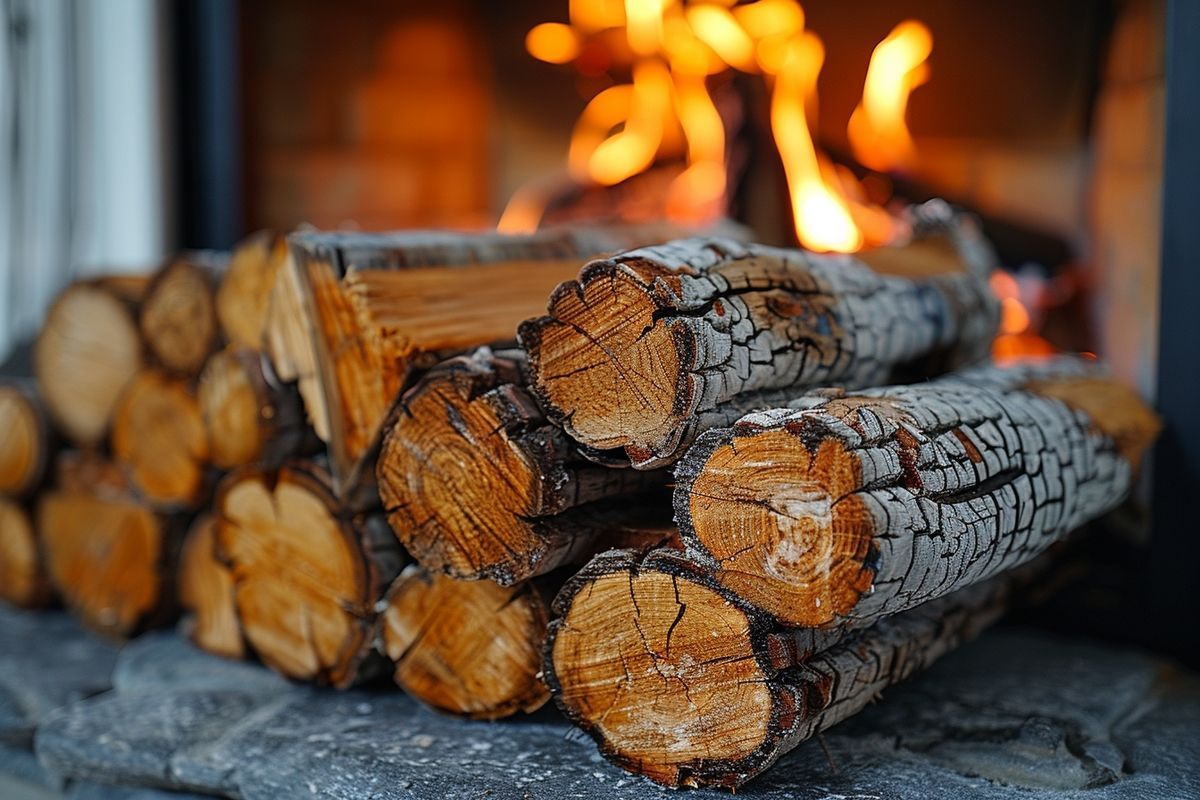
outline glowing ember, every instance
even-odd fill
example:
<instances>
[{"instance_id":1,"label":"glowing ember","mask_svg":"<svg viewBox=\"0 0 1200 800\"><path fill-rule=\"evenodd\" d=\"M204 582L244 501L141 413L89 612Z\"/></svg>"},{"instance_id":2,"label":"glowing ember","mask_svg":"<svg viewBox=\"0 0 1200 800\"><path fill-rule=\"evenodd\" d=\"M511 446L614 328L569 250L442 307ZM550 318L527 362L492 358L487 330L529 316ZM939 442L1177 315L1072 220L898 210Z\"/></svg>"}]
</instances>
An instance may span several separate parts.
<instances>
[{"instance_id":1,"label":"glowing ember","mask_svg":"<svg viewBox=\"0 0 1200 800\"><path fill-rule=\"evenodd\" d=\"M698 223L719 217L726 207L727 175L725 123L709 90L708 77L732 70L761 75L771 91L771 129L784 169L799 242L814 250L847 252L895 238L899 224L883 209L870 203L851 174L838 172L817 149L811 131L817 79L824 60L824 49L816 35L806 30L803 8L794 0L763 0L742 4L696 0L570 0L569 23L542 23L528 32L526 47L533 57L554 64L573 62L582 73L595 74L595 67L630 76L629 82L610 86L592 97L575 125L568 155L568 172L577 183L612 186L645 171L661 159L683 156L687 165L667 190L666 207L670 219ZM933 42L925 25L903 22L874 50L862 101L850 125L856 154L864 146L863 162L886 170L911 158L913 147L904 119L909 93L928 77L924 62ZM498 227L506 231L532 230L539 223L546 193L526 186L515 194Z\"/></svg>"},{"instance_id":2,"label":"glowing ember","mask_svg":"<svg viewBox=\"0 0 1200 800\"><path fill-rule=\"evenodd\" d=\"M1042 337L1031 331L1031 314L1021 298L1021 284L1013 275L1005 271L997 270L990 275L990 286L1001 302L1001 319L999 333L992 347L993 358L1001 362L1026 357L1054 354L1058 350Z\"/></svg>"}]
</instances>

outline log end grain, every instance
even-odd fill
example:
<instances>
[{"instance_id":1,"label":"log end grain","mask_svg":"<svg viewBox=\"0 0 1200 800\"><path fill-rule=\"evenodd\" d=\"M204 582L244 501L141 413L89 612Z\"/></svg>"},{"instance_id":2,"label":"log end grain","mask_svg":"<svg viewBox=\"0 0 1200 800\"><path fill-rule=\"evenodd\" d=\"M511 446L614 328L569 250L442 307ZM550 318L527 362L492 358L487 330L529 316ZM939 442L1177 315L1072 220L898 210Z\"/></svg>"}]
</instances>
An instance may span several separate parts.
<instances>
[{"instance_id":1,"label":"log end grain","mask_svg":"<svg viewBox=\"0 0 1200 800\"><path fill-rule=\"evenodd\" d=\"M265 230L249 237L234 248L229 265L221 280L215 299L216 312L222 332L230 343L244 347L256 349L263 347L271 294L279 271L288 254L284 238Z\"/></svg>"},{"instance_id":2,"label":"log end grain","mask_svg":"<svg viewBox=\"0 0 1200 800\"><path fill-rule=\"evenodd\" d=\"M35 344L34 367L40 392L53 419L68 439L80 446L99 445L108 431L112 413L124 388L142 367L142 345L136 321L127 300L100 282L74 284L63 292L51 307Z\"/></svg>"},{"instance_id":3,"label":"log end grain","mask_svg":"<svg viewBox=\"0 0 1200 800\"><path fill-rule=\"evenodd\" d=\"M38 608L47 605L52 598L53 594L44 569L43 558L33 523L25 509L20 505L8 499L0 498L0 599L21 608Z\"/></svg>"},{"instance_id":4,"label":"log end grain","mask_svg":"<svg viewBox=\"0 0 1200 800\"><path fill-rule=\"evenodd\" d=\"M262 405L262 398L253 373L239 353L255 356L254 351L227 349L215 354L208 359L198 382L197 399L209 440L212 464L222 470L232 469L255 461L262 451L264 443L260 434Z\"/></svg>"},{"instance_id":5,"label":"log end grain","mask_svg":"<svg viewBox=\"0 0 1200 800\"><path fill-rule=\"evenodd\" d=\"M15 384L0 384L0 495L21 496L36 488L44 475L49 457L49 430L38 401L25 387Z\"/></svg>"},{"instance_id":6,"label":"log end grain","mask_svg":"<svg viewBox=\"0 0 1200 800\"><path fill-rule=\"evenodd\" d=\"M540 679L541 655L548 624L548 603L532 584L504 588L490 581L459 581L412 566L404 571L390 590L381 625L380 641L385 654L395 663L395 682L414 697L439 710L479 719L495 719L539 709L549 699L549 692Z\"/></svg>"},{"instance_id":7,"label":"log end grain","mask_svg":"<svg viewBox=\"0 0 1200 800\"><path fill-rule=\"evenodd\" d=\"M216 557L216 518L210 514L204 514L196 519L190 528L181 553L178 583L180 607L190 615L187 627L189 637L194 644L208 652L231 658L240 658L246 653L234 603L234 587L231 570Z\"/></svg>"},{"instance_id":8,"label":"log end grain","mask_svg":"<svg viewBox=\"0 0 1200 800\"><path fill-rule=\"evenodd\" d=\"M144 506L127 499L100 497L86 491L54 491L40 497L37 514L37 526L46 557L47 573L64 602L90 627L111 637L126 638L163 619L167 607L171 605L163 565L172 548L162 519Z\"/></svg>"},{"instance_id":9,"label":"log end grain","mask_svg":"<svg viewBox=\"0 0 1200 800\"><path fill-rule=\"evenodd\" d=\"M617 764L670 787L724 782L734 787L738 782L721 778L737 774L770 741L782 710L767 667L755 656L764 634L751 612L698 576L689 574L687 564L671 557L654 564L637 561L628 551L612 551L596 558L558 594L546 654L546 676L556 701L569 718L596 739L602 752Z\"/></svg>"},{"instance_id":10,"label":"log end grain","mask_svg":"<svg viewBox=\"0 0 1200 800\"><path fill-rule=\"evenodd\" d=\"M205 491L206 465L209 459L209 442L202 415L193 393L186 382L172 378L156 370L146 370L133 379L122 396L114 414L112 447L115 460L127 473L133 489L150 504L162 509L193 508L202 500Z\"/></svg>"},{"instance_id":11,"label":"log end grain","mask_svg":"<svg viewBox=\"0 0 1200 800\"><path fill-rule=\"evenodd\" d=\"M370 649L375 605L395 573L383 574L372 560L356 524L338 513L326 472L306 463L268 472L246 467L227 476L218 490L215 508L218 517L217 554L232 570L236 610L248 643L268 666L289 677L345 687L356 682L359 668Z\"/></svg>"},{"instance_id":12,"label":"log end grain","mask_svg":"<svg viewBox=\"0 0 1200 800\"><path fill-rule=\"evenodd\" d=\"M214 274L208 266L186 258L178 258L164 267L154 276L140 307L139 323L146 345L163 368L177 374L192 376L198 373L206 358L215 348L219 337L214 298Z\"/></svg>"}]
</instances>

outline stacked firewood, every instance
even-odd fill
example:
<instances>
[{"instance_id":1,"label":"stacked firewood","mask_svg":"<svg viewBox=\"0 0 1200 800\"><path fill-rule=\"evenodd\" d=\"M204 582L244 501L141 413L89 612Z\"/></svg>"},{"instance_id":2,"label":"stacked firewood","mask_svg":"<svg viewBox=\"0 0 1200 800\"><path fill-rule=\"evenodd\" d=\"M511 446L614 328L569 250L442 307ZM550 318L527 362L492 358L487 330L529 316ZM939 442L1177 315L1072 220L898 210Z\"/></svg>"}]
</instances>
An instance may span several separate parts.
<instances>
[{"instance_id":1,"label":"stacked firewood","mask_svg":"<svg viewBox=\"0 0 1200 800\"><path fill-rule=\"evenodd\" d=\"M399 686L436 709L486 720L537 709L552 699L615 763L665 785L741 785L804 739L843 719L991 622L1032 582L1055 543L1128 496L1140 458L1158 430L1154 414L1092 362L1068 357L1003 367L986 363L1000 310L987 285L992 253L969 220L934 202L910 212L911 241L846 257L767 247L720 235L686 238L669 226L548 231L524 237L424 233L256 235L226 261L185 254L147 280L101 279L71 285L52 309L37 345L38 394L15 384L0 391L6 433L0 473L0 590L10 602L45 603L51 586L92 627L125 636L167 619L179 601L196 644L229 657L254 656L286 676L344 688L389 671ZM52 428L68 443L45 480Z\"/></svg>"}]
</instances>

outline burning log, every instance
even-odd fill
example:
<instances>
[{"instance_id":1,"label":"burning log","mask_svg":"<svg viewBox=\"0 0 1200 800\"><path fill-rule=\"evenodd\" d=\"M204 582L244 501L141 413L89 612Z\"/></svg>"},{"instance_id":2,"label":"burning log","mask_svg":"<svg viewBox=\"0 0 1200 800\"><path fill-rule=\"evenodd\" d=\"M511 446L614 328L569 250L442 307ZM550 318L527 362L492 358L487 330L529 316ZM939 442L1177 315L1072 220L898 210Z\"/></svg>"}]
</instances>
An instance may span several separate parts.
<instances>
[{"instance_id":1,"label":"burning log","mask_svg":"<svg viewBox=\"0 0 1200 800\"><path fill-rule=\"evenodd\" d=\"M284 237L264 230L245 239L234 248L228 267L222 276L215 297L215 309L220 328L226 341L234 345L257 350L263 348L271 295L287 253Z\"/></svg>"},{"instance_id":2,"label":"burning log","mask_svg":"<svg viewBox=\"0 0 1200 800\"><path fill-rule=\"evenodd\" d=\"M289 243L315 346L317 376L329 418L327 440L337 495L352 495L357 481L371 476L370 452L390 409L411 373L468 348L513 338L518 323L541 309L556 284L574 275L583 259L679 234L675 226L656 226L548 231L528 235L423 233L385 235L302 233L290 235Z\"/></svg>"},{"instance_id":3,"label":"burning log","mask_svg":"<svg viewBox=\"0 0 1200 800\"><path fill-rule=\"evenodd\" d=\"M0 442L0 495L23 497L36 490L43 480L53 449L51 429L44 408L31 382L10 379L0 382L0 429L3 433Z\"/></svg>"},{"instance_id":4,"label":"burning log","mask_svg":"<svg viewBox=\"0 0 1200 800\"><path fill-rule=\"evenodd\" d=\"M652 514L645 505L629 498L665 485L666 475L602 467L581 456L578 446L559 428L548 423L525 386L526 363L520 350L494 351L486 347L438 365L405 395L386 427L385 440L376 464L379 493L393 530L410 554L429 570L465 579L489 578L507 586L568 563L585 560L618 535L635 535Z\"/></svg>"},{"instance_id":5,"label":"burning log","mask_svg":"<svg viewBox=\"0 0 1200 800\"><path fill-rule=\"evenodd\" d=\"M550 298L549 315L523 323L518 336L530 356L533 389L549 416L582 443L597 450L623 447L636 467L647 468L673 464L700 430L729 424L750 407L766 407L779 401L755 392L833 384L859 387L880 384L904 371L923 377L985 357L998 321L998 305L985 280L991 264L988 248L966 220L953 217L941 204L923 206L915 212L916 239L906 246L862 252L856 256L823 255L706 238L691 239L633 251L587 265L578 280L561 285Z\"/></svg>"},{"instance_id":6,"label":"burning log","mask_svg":"<svg viewBox=\"0 0 1200 800\"><path fill-rule=\"evenodd\" d=\"M212 514L203 514L194 521L185 540L180 561L178 585L180 607L189 614L186 622L187 634L193 643L208 652L231 658L241 658L246 652L235 608L233 579L229 568L218 560L215 553L216 519Z\"/></svg>"},{"instance_id":7,"label":"burning log","mask_svg":"<svg viewBox=\"0 0 1200 800\"><path fill-rule=\"evenodd\" d=\"M158 514L139 502L119 478L117 469L97 457L66 453L59 459L60 475L57 488L38 497L36 524L49 578L66 605L88 626L106 635L124 638L170 621L175 614L174 583L183 531L182 518Z\"/></svg>"},{"instance_id":8,"label":"burning log","mask_svg":"<svg viewBox=\"0 0 1200 800\"><path fill-rule=\"evenodd\" d=\"M403 571L388 594L386 611L382 614L380 640L382 650L395 664L395 682L412 696L439 710L479 719L498 719L521 711L534 712L549 699L549 693L540 678L542 652L549 619L549 604L544 584L527 583L506 588L489 581L460 581L429 573L414 564Z\"/></svg>"},{"instance_id":9,"label":"burning log","mask_svg":"<svg viewBox=\"0 0 1200 800\"><path fill-rule=\"evenodd\" d=\"M41 549L34 526L26 509L21 503L0 496L0 600L22 608L39 608L48 604L54 596L46 574Z\"/></svg>"},{"instance_id":10,"label":"burning log","mask_svg":"<svg viewBox=\"0 0 1200 800\"><path fill-rule=\"evenodd\" d=\"M295 385L281 383L258 350L232 344L208 359L198 383L197 400L207 433L213 466L226 470L254 462L267 467L277 466L289 457L303 454L315 444L307 425L300 397Z\"/></svg>"},{"instance_id":11,"label":"burning log","mask_svg":"<svg viewBox=\"0 0 1200 800\"><path fill-rule=\"evenodd\" d=\"M232 473L220 485L214 510L218 517L217 557L231 568L236 609L246 641L268 666L289 677L344 688L374 675L378 663L371 658L377 606L405 560L393 535L380 515L347 514L333 496L327 471L311 463L295 463L270 472L247 466Z\"/></svg>"},{"instance_id":12,"label":"burning log","mask_svg":"<svg viewBox=\"0 0 1200 800\"><path fill-rule=\"evenodd\" d=\"M193 391L185 381L173 378L156 369L148 369L137 375L124 392L114 414L111 444L115 460L125 471L133 488L141 499L160 510L196 509L203 500L208 489L206 468L209 458L208 435Z\"/></svg>"},{"instance_id":13,"label":"burning log","mask_svg":"<svg viewBox=\"0 0 1200 800\"><path fill-rule=\"evenodd\" d=\"M217 348L219 337L215 306L215 295L219 266L206 254L194 253L174 259L153 276L140 307L139 324L147 349L165 371L187 377L194 377L200 370L209 354Z\"/></svg>"},{"instance_id":14,"label":"burning log","mask_svg":"<svg viewBox=\"0 0 1200 800\"><path fill-rule=\"evenodd\" d=\"M1076 359L1062 359L1010 368L982 367L923 384L879 388L848 394L832 390L797 401L796 406L744 416L733 428L706 431L678 465L675 506L686 548L696 561L711 567L720 585L792 626L858 625L905 610L1028 561L1074 529L1117 505L1129 493L1138 459L1157 434L1158 421L1135 394Z\"/></svg>"},{"instance_id":15,"label":"burning log","mask_svg":"<svg viewBox=\"0 0 1200 800\"><path fill-rule=\"evenodd\" d=\"M113 411L124 387L143 366L142 345L136 319L136 306L148 284L148 279L140 277L111 276L72 283L55 300L38 335L34 352L34 368L40 393L53 420L68 440L79 447L93 447L100 444L108 432Z\"/></svg>"},{"instance_id":16,"label":"burning log","mask_svg":"<svg viewBox=\"0 0 1200 800\"><path fill-rule=\"evenodd\" d=\"M670 787L716 785L736 789L800 743L862 709L885 689L923 669L965 640L973 637L1000 616L1019 577L1007 574L882 621L863 631L776 628L768 617L672 551L658 550L641 557L631 551L612 551L596 558L564 587L556 599L546 650L545 678L560 709L598 743L601 753L620 767Z\"/></svg>"}]
</instances>

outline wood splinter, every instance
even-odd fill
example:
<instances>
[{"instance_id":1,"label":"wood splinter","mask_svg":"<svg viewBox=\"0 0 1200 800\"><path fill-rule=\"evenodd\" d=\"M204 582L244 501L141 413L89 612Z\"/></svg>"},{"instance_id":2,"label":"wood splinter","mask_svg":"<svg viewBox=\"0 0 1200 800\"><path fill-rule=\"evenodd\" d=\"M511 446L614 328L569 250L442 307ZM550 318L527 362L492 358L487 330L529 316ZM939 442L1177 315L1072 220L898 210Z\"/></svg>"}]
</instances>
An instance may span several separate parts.
<instances>
[{"instance_id":1,"label":"wood splinter","mask_svg":"<svg viewBox=\"0 0 1200 800\"><path fill-rule=\"evenodd\" d=\"M630 500L635 494L664 486L666 475L602 467L581 456L578 447L562 430L548 423L525 387L525 360L520 350L496 351L484 347L467 356L451 359L437 366L406 394L388 424L376 468L379 493L393 530L412 556L428 569L463 579L490 578L506 586L570 563L582 561L604 547L598 543L624 527L632 534L647 520L646 504Z\"/></svg>"},{"instance_id":2,"label":"wood splinter","mask_svg":"<svg viewBox=\"0 0 1200 800\"><path fill-rule=\"evenodd\" d=\"M555 700L568 717L596 740L603 755L623 768L666 786L741 786L806 739L861 710L887 688L921 670L1001 616L1016 576L1004 575L883 621L863 631L781 628L676 552L660 550L641 556L631 551L612 551L597 557L564 587L556 599L546 650L545 675Z\"/></svg>"},{"instance_id":3,"label":"wood splinter","mask_svg":"<svg viewBox=\"0 0 1200 800\"><path fill-rule=\"evenodd\" d=\"M1079 526L1118 505L1129 493L1138 459L1157 434L1158 420L1136 395L1084 360L1062 358L1006 368L981 367L922 384L876 388L848 394L831 391L799 399L796 406L749 414L731 428L705 432L676 468L675 510L687 551L698 563L710 566L721 585L790 625L860 624L905 610L1028 561Z\"/></svg>"},{"instance_id":4,"label":"wood splinter","mask_svg":"<svg viewBox=\"0 0 1200 800\"><path fill-rule=\"evenodd\" d=\"M231 568L237 616L248 644L269 667L291 678L344 688L373 676L384 663L381 657L372 658L377 606L404 563L404 556L381 515L349 514L341 510L332 493L328 471L311 462L293 462L273 472L247 466L229 474L218 488L215 510L218 519L216 555Z\"/></svg>"},{"instance_id":5,"label":"wood splinter","mask_svg":"<svg viewBox=\"0 0 1200 800\"><path fill-rule=\"evenodd\" d=\"M809 253L712 238L687 239L625 253L586 265L578 280L561 284L551 297L547 316L522 323L518 338L530 357L532 387L548 416L586 446L601 450L623 447L635 466L647 469L672 464L701 430L729 424L752 406L774 406L770 398L747 398L755 393L799 387L842 384L851 388L882 384L902 372L923 377L979 360L987 354L999 317L998 304L987 283L991 252L970 224L936 202L914 210L916 236L909 245L847 255Z\"/></svg>"},{"instance_id":6,"label":"wood splinter","mask_svg":"<svg viewBox=\"0 0 1200 800\"><path fill-rule=\"evenodd\" d=\"M542 654L549 618L549 588L539 582L504 588L490 581L461 581L430 573L413 564L403 571L389 592L379 634L381 650L395 663L394 681L410 695L439 710L479 719L495 719L539 709L550 697L540 677Z\"/></svg>"}]
</instances>

